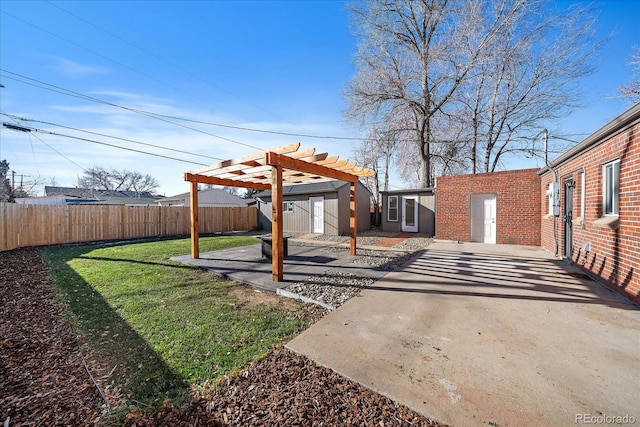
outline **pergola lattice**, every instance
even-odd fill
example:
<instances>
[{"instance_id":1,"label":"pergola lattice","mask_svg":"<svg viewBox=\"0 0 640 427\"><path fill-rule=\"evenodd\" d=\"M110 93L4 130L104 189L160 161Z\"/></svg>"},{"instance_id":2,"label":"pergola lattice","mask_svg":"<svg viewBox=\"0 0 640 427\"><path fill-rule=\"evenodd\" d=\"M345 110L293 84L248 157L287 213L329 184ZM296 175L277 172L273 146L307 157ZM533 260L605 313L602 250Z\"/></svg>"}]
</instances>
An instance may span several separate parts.
<instances>
[{"instance_id":1,"label":"pergola lattice","mask_svg":"<svg viewBox=\"0 0 640 427\"><path fill-rule=\"evenodd\" d=\"M272 191L272 268L273 280L279 282L283 280L283 192L283 184L293 184L315 182L332 179L350 182L350 255L356 255L357 210L356 201L357 184L359 177L373 176L376 172L367 168L357 166L347 160L340 160L338 156L330 156L326 153L316 154L314 148L299 150L300 142L284 146L193 170L185 173L185 181L190 181L191 221L191 254L194 259L199 258L198 191L198 183L266 190Z\"/></svg>"}]
</instances>

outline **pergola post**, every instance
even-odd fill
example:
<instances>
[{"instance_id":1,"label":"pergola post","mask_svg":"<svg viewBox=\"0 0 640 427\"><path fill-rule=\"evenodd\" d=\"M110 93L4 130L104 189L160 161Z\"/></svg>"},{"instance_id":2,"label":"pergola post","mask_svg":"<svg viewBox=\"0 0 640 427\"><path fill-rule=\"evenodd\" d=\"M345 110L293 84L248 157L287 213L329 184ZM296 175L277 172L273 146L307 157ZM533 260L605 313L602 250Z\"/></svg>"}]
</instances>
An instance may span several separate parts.
<instances>
[{"instance_id":1,"label":"pergola post","mask_svg":"<svg viewBox=\"0 0 640 427\"><path fill-rule=\"evenodd\" d=\"M272 201L272 280L275 282L283 282L283 261L284 257L283 236L283 186L282 177L283 168L279 161L279 157L270 152L267 155L267 163L272 165L271 183Z\"/></svg>"},{"instance_id":2,"label":"pergola post","mask_svg":"<svg viewBox=\"0 0 640 427\"><path fill-rule=\"evenodd\" d=\"M356 247L357 225L357 180L350 181L350 255L356 255Z\"/></svg>"},{"instance_id":3,"label":"pergola post","mask_svg":"<svg viewBox=\"0 0 640 427\"><path fill-rule=\"evenodd\" d=\"M193 259L199 259L199 230L198 213L199 209L198 204L198 182L194 180L190 182L190 217L191 251L191 255Z\"/></svg>"}]
</instances>

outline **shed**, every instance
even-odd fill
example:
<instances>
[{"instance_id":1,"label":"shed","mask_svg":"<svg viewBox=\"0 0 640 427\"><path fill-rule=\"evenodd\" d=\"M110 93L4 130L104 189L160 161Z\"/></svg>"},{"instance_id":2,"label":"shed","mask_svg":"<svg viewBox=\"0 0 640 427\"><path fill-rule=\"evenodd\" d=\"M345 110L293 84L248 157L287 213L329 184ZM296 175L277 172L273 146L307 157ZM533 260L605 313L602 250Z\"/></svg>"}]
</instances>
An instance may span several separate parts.
<instances>
[{"instance_id":1,"label":"shed","mask_svg":"<svg viewBox=\"0 0 640 427\"><path fill-rule=\"evenodd\" d=\"M331 235L349 235L350 229L349 218L350 186L348 182L333 180L321 182L283 186L283 226L284 232L293 233L315 233ZM357 197L357 231L364 231L370 229L370 192L362 183L358 182ZM253 195L258 202L258 225L260 229L270 231L272 207L270 191L263 191Z\"/></svg>"},{"instance_id":2,"label":"shed","mask_svg":"<svg viewBox=\"0 0 640 427\"><path fill-rule=\"evenodd\" d=\"M425 234L431 236L435 235L435 197L433 188L422 188L420 189L412 189L389 191L385 191L381 192L382 198L382 209L381 230L387 232L412 232Z\"/></svg>"},{"instance_id":3,"label":"shed","mask_svg":"<svg viewBox=\"0 0 640 427\"><path fill-rule=\"evenodd\" d=\"M496 172L438 177L436 188L436 239L499 244L511 244L540 246L540 225L541 207L539 195L540 179L537 168Z\"/></svg>"}]
</instances>

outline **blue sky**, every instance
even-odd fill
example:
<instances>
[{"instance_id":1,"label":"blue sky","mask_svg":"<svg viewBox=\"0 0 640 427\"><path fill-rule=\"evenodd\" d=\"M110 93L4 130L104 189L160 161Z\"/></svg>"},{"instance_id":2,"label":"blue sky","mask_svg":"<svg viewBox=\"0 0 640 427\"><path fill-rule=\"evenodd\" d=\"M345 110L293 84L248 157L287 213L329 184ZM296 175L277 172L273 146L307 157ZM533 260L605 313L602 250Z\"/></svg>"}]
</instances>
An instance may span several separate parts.
<instances>
[{"instance_id":1,"label":"blue sky","mask_svg":"<svg viewBox=\"0 0 640 427\"><path fill-rule=\"evenodd\" d=\"M37 128L82 137L206 164L234 157L296 141L345 158L353 157L351 140L318 139L242 131L236 129L181 122L199 132L109 106L39 88L16 80L27 78L131 108L195 120L288 133L352 137L363 135L343 122L344 91L354 71L352 60L356 47L343 1L274 2L173 1L26 1L0 0L0 65L2 69L0 103L2 113L191 152L202 156L177 153L87 134L45 123L17 121ZM16 173L56 181L60 185L73 186L82 169L94 166L135 170L153 175L160 181L160 193L171 195L189 190L182 173L197 165L130 152L85 141L44 134L29 134L2 129L0 136L0 158L7 159ZM640 45L640 1L623 0L600 3L600 32L613 37L600 55L598 72L584 81L585 105L562 122L548 125L556 133L582 139L631 105L617 97L617 88L629 80L632 70L627 66L632 46ZM513 161L506 165L508 169L541 166L533 160ZM397 189L406 185L394 176L391 183ZM13 122L4 115L2 121Z\"/></svg>"}]
</instances>

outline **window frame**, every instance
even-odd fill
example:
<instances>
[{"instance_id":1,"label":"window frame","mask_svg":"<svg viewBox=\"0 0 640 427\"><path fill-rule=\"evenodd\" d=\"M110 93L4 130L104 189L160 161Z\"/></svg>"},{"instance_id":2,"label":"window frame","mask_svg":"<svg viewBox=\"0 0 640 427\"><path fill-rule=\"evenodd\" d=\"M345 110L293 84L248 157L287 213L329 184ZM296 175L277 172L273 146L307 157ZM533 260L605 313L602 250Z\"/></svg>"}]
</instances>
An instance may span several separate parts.
<instances>
[{"instance_id":1,"label":"window frame","mask_svg":"<svg viewBox=\"0 0 640 427\"><path fill-rule=\"evenodd\" d=\"M293 213L294 211L294 202L292 201L283 201L283 213Z\"/></svg>"},{"instance_id":2,"label":"window frame","mask_svg":"<svg viewBox=\"0 0 640 427\"><path fill-rule=\"evenodd\" d=\"M620 158L602 165L602 216L619 216L619 210L620 164Z\"/></svg>"},{"instance_id":3,"label":"window frame","mask_svg":"<svg viewBox=\"0 0 640 427\"><path fill-rule=\"evenodd\" d=\"M399 196L395 195L391 196L390 194L388 197L387 195L387 221L390 222L398 222L399 220ZM395 212L395 219L392 219L390 214L393 209ZM395 199L395 207L391 207L391 199Z\"/></svg>"}]
</instances>

